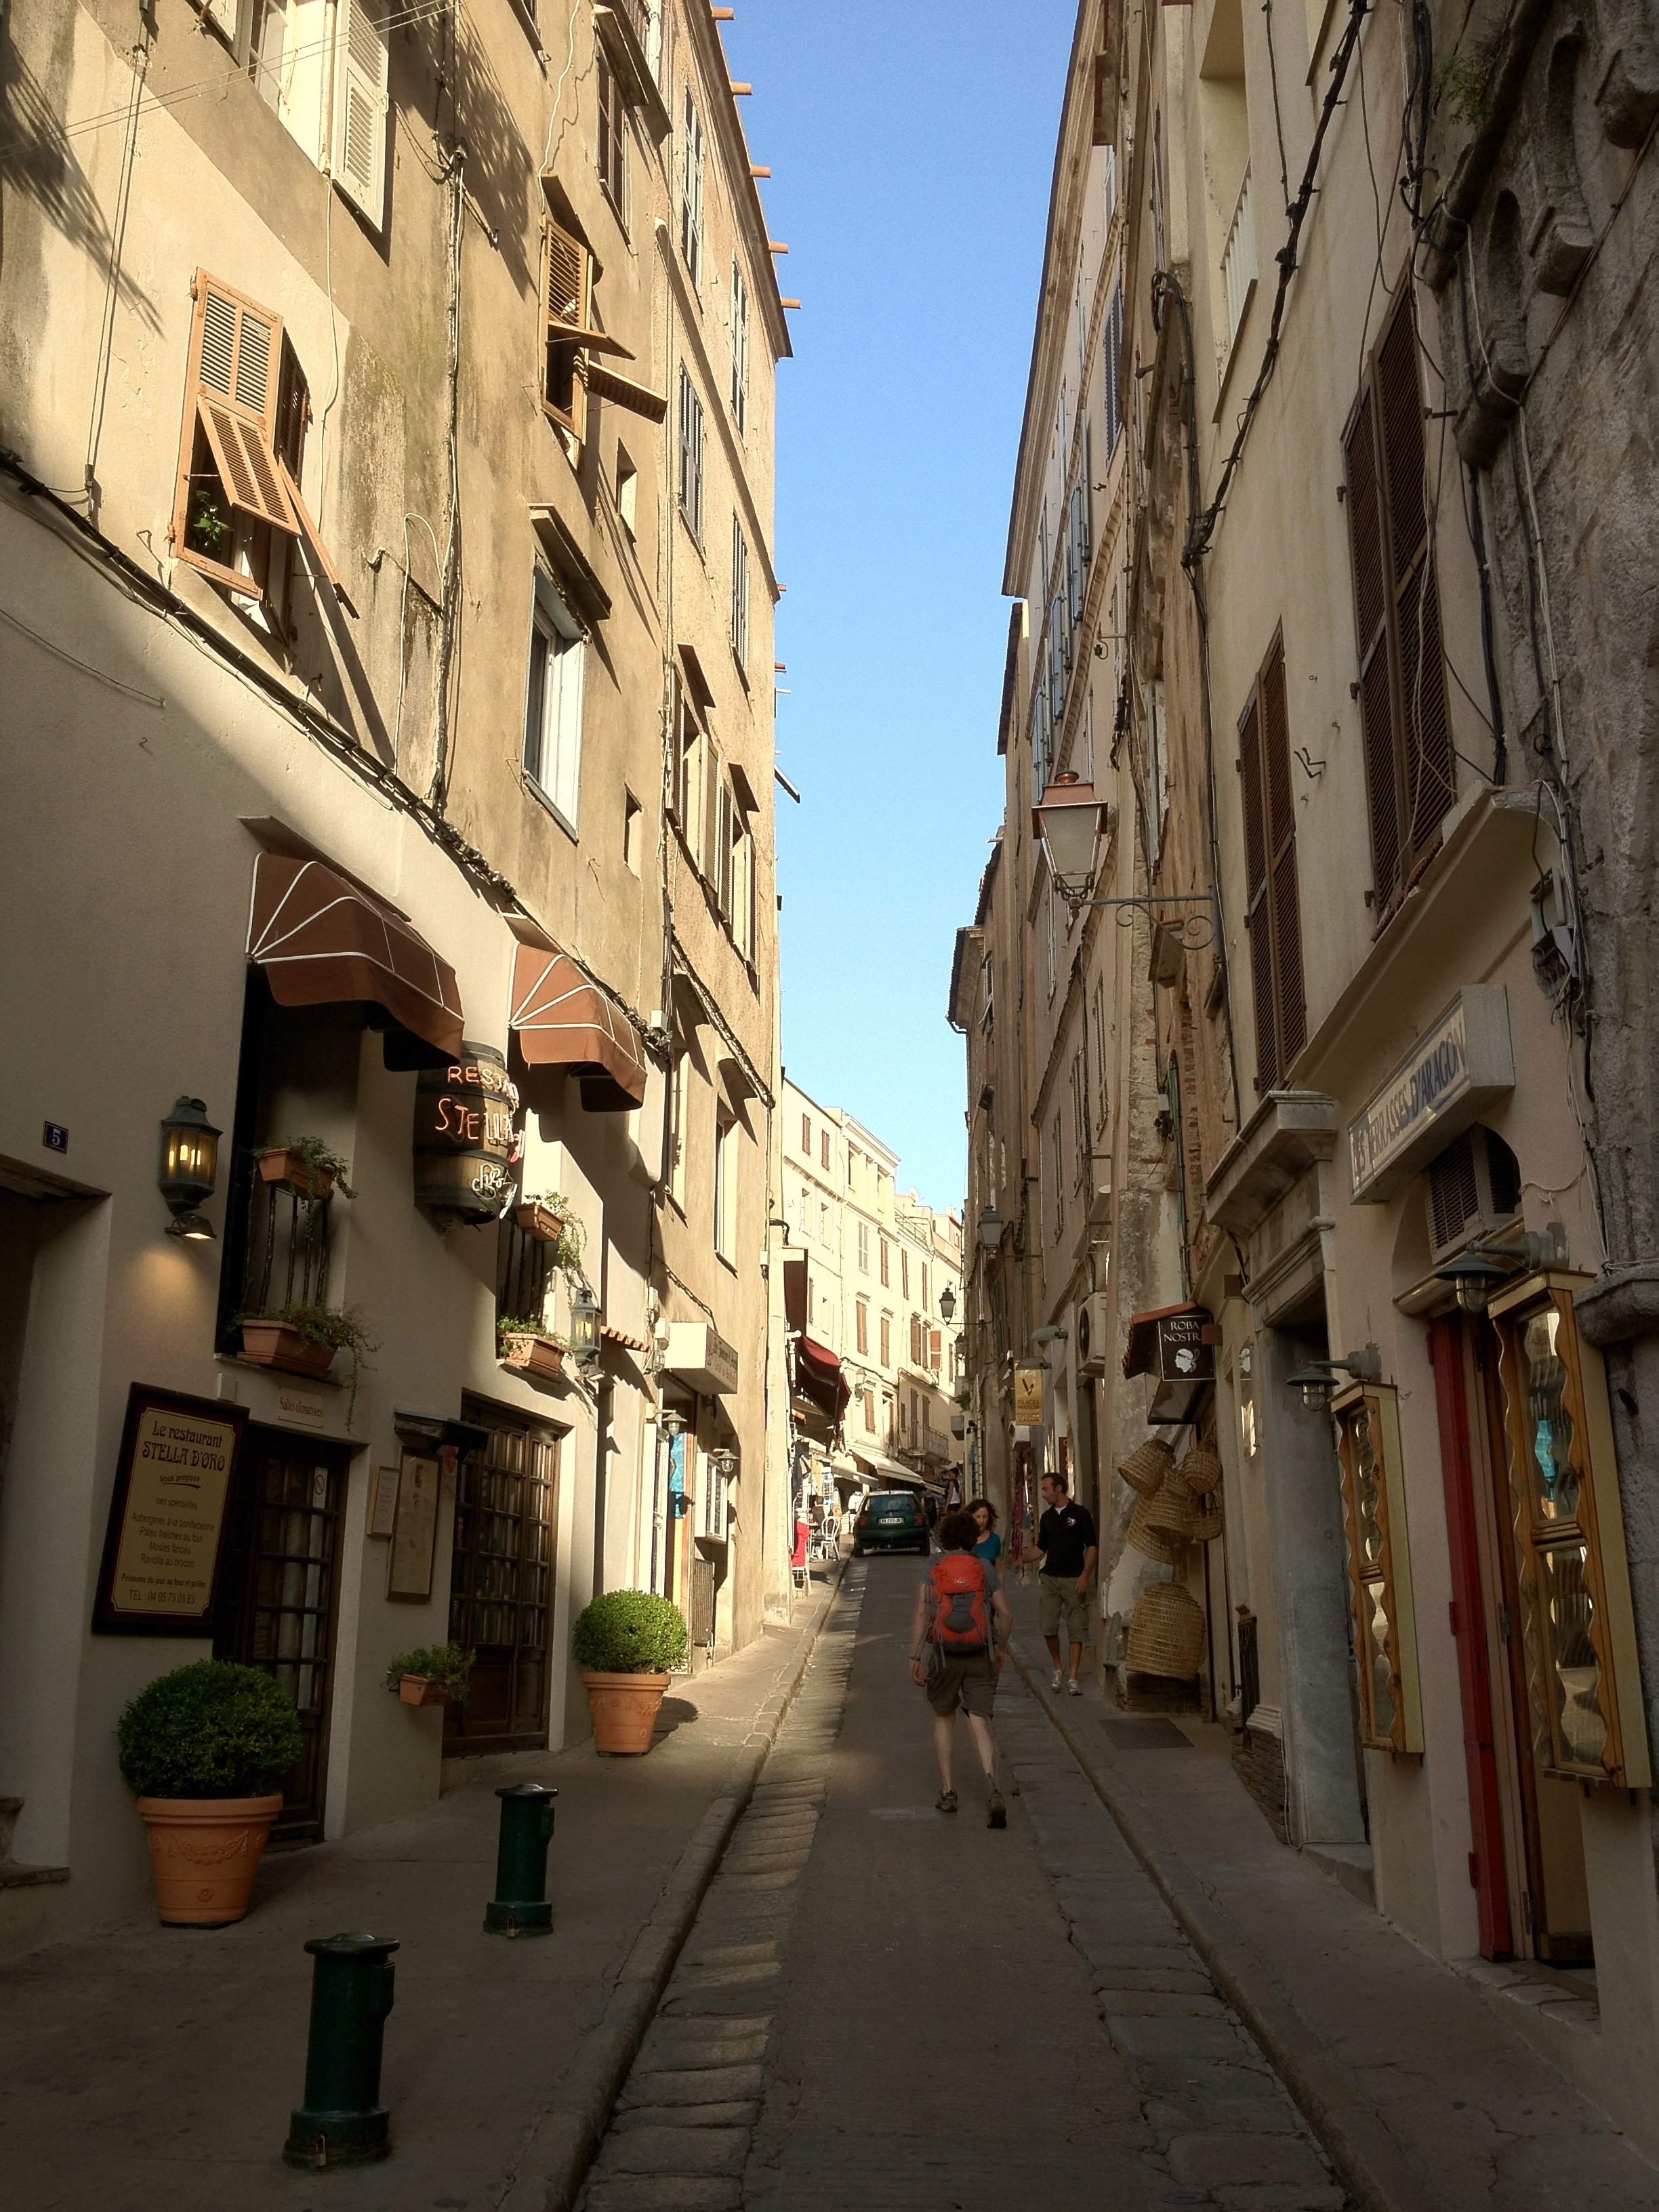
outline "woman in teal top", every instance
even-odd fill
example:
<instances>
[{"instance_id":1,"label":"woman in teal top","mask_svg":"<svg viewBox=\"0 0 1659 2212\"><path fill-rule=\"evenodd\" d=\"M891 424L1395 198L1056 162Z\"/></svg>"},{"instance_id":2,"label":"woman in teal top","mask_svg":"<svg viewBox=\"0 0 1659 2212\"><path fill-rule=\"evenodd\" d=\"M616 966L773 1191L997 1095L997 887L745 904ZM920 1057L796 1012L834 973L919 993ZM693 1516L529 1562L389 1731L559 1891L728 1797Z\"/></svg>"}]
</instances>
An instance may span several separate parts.
<instances>
[{"instance_id":1,"label":"woman in teal top","mask_svg":"<svg viewBox=\"0 0 1659 2212\"><path fill-rule=\"evenodd\" d=\"M973 1547L974 1554L994 1566L998 1563L1002 1547L1002 1539L995 1531L996 1510L987 1499L974 1500L967 1509L975 1520L981 1532L979 1539Z\"/></svg>"}]
</instances>

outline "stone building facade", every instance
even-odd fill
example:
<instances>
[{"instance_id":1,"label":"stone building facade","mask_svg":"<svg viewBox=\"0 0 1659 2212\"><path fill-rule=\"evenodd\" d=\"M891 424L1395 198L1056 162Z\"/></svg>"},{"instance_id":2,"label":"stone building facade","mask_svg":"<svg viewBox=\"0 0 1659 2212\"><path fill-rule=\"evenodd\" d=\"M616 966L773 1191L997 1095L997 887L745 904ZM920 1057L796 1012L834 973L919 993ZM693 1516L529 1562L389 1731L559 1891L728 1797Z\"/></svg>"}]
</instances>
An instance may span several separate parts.
<instances>
[{"instance_id":1,"label":"stone building facade","mask_svg":"<svg viewBox=\"0 0 1659 2212\"><path fill-rule=\"evenodd\" d=\"M1139 12L1081 7L1062 112L1006 587L1017 601L1000 729L1009 784L1000 842L957 952L951 1015L969 1036L972 1378L988 1458L1012 1486L1064 1456L1099 1501L1104 1538L1097 1658L1115 1697L1185 1704L1230 1729L1243 1789L1290 1846L1312 1852L1497 2002L1650 2149L1659 2028L1659 1919L1651 1802L1655 1478L1644 1432L1654 1250L1645 976L1654 555L1642 524L1653 400L1651 121L1659 104L1649 29L1631 13L1256 10L1218 0ZM1188 1528L1152 1523L1121 1462L1160 1436L1194 1474ZM1116 182L1122 324L1100 315L1099 176ZM1182 1668L1145 1665L1147 1591L1192 1629ZM1101 834L1053 899L1056 823L1087 802ZM1045 1420L1022 1436L1009 1419L1013 1368L1041 1363ZM1085 557L1061 556L1054 526L1085 477ZM1122 420L1121 474L1077 459Z\"/></svg>"},{"instance_id":2,"label":"stone building facade","mask_svg":"<svg viewBox=\"0 0 1659 2212\"><path fill-rule=\"evenodd\" d=\"M300 1704L308 1745L278 1832L338 1835L432 1799L447 1760L579 1741L588 1723L568 1632L594 1590L648 1586L685 1608L701 1661L749 1641L790 1591L782 1304L767 1264L778 1157L771 534L775 368L790 342L721 38L706 7L623 2L558 19L510 4L386 11L376 0L161 0L152 11L64 0L8 18L10 143L0 185L0 538L10 798L3 828L9 1018L33 1042L0 1139L7 1289L0 1340L0 1796L21 1802L0 1886L0 1938L11 1948L132 1909L147 1885L143 1837L110 1750L116 1715L155 1674L211 1651L271 1667ZM135 1601L147 1438L164 1419L191 1424L235 1464L175 1590ZM391 1657L452 1636L480 1655L465 1711L412 1711L386 1694ZM217 1164L156 1180L173 1102L216 1130ZM361 1375L325 1340L343 1314L361 1324Z\"/></svg>"}]
</instances>

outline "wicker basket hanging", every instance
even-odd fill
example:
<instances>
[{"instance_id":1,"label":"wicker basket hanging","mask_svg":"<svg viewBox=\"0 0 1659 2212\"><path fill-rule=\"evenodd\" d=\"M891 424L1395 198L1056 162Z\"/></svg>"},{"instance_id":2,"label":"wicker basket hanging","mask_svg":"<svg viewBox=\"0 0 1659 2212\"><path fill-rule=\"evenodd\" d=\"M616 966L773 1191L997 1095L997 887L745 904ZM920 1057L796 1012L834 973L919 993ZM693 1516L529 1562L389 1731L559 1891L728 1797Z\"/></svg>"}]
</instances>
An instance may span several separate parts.
<instances>
[{"instance_id":1,"label":"wicker basket hanging","mask_svg":"<svg viewBox=\"0 0 1659 2212\"><path fill-rule=\"evenodd\" d=\"M1137 1504L1126 1533L1126 1542L1160 1564L1176 1566L1185 1559L1190 1539L1184 1532L1173 1537L1148 1524L1152 1502L1144 1499Z\"/></svg>"},{"instance_id":2,"label":"wicker basket hanging","mask_svg":"<svg viewBox=\"0 0 1659 2212\"><path fill-rule=\"evenodd\" d=\"M1219 1489L1223 1477L1223 1468L1218 1455L1210 1445L1200 1443L1193 1445L1181 1462L1178 1471L1195 1497L1206 1498Z\"/></svg>"},{"instance_id":3,"label":"wicker basket hanging","mask_svg":"<svg viewBox=\"0 0 1659 2212\"><path fill-rule=\"evenodd\" d=\"M1136 1447L1118 1466L1118 1473L1144 1498L1155 1498L1175 1463L1171 1446L1162 1437L1149 1437Z\"/></svg>"},{"instance_id":4,"label":"wicker basket hanging","mask_svg":"<svg viewBox=\"0 0 1659 2212\"><path fill-rule=\"evenodd\" d=\"M1221 1535L1224 1527L1224 1518L1218 1495L1200 1504L1191 1522L1191 1538L1194 1542L1206 1543Z\"/></svg>"},{"instance_id":5,"label":"wicker basket hanging","mask_svg":"<svg viewBox=\"0 0 1659 2212\"><path fill-rule=\"evenodd\" d=\"M1198 1674L1205 1647L1205 1617L1202 1609L1179 1584L1166 1583L1149 1587L1137 1603L1128 1630L1127 1656L1130 1672L1188 1680Z\"/></svg>"},{"instance_id":6,"label":"wicker basket hanging","mask_svg":"<svg viewBox=\"0 0 1659 2212\"><path fill-rule=\"evenodd\" d=\"M1191 1492L1178 1474L1171 1473L1146 1509L1147 1528L1175 1541L1190 1542L1194 1516L1194 1502Z\"/></svg>"}]
</instances>

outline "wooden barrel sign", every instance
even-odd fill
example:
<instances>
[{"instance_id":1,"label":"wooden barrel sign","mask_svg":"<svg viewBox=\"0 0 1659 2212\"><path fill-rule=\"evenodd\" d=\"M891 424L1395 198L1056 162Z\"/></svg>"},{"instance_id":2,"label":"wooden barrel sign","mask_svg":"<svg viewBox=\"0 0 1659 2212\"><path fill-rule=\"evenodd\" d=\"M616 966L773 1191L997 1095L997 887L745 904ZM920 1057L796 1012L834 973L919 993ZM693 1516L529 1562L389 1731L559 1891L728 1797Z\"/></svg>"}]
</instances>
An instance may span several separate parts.
<instances>
[{"instance_id":1,"label":"wooden barrel sign","mask_svg":"<svg viewBox=\"0 0 1659 2212\"><path fill-rule=\"evenodd\" d=\"M514 1123L520 1103L518 1091L508 1078L503 1056L490 1047L467 1043L460 1057L441 1067L420 1071L417 1082L414 1127L414 1194L416 1204L481 1221L500 1215L513 1190L511 1164L518 1143Z\"/></svg>"}]
</instances>

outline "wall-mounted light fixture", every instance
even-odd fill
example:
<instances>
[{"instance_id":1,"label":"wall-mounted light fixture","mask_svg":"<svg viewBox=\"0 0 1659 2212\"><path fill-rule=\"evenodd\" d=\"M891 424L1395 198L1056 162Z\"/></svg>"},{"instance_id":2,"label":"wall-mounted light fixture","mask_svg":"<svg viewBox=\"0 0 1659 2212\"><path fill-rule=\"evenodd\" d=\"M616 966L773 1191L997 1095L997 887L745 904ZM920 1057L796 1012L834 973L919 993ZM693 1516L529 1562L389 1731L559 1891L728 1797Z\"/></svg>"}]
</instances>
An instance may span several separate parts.
<instances>
[{"instance_id":1,"label":"wall-mounted light fixture","mask_svg":"<svg viewBox=\"0 0 1659 2212\"><path fill-rule=\"evenodd\" d=\"M941 1318L948 1325L954 1318L957 1300L954 1291L948 1284L939 1294L939 1307Z\"/></svg>"},{"instance_id":2,"label":"wall-mounted light fixture","mask_svg":"<svg viewBox=\"0 0 1659 2212\"><path fill-rule=\"evenodd\" d=\"M222 1133L208 1121L204 1101L180 1095L171 1115L161 1121L161 1152L158 1186L173 1217L167 1233L190 1241L214 1241L215 1231L198 1209L216 1188L217 1139Z\"/></svg>"},{"instance_id":3,"label":"wall-mounted light fixture","mask_svg":"<svg viewBox=\"0 0 1659 2212\"><path fill-rule=\"evenodd\" d=\"M1287 1386L1300 1390L1305 1408L1316 1413L1328 1407L1334 1394L1335 1370L1346 1370L1353 1381L1381 1382L1381 1358L1377 1346L1370 1345L1340 1359L1313 1360L1286 1378Z\"/></svg>"},{"instance_id":4,"label":"wall-mounted light fixture","mask_svg":"<svg viewBox=\"0 0 1659 2212\"><path fill-rule=\"evenodd\" d=\"M1006 1224L994 1204L988 1200L979 1220L979 1239L981 1249L988 1253L1000 1249Z\"/></svg>"},{"instance_id":5,"label":"wall-mounted light fixture","mask_svg":"<svg viewBox=\"0 0 1659 2212\"><path fill-rule=\"evenodd\" d=\"M570 1300L570 1350L574 1360L578 1368L586 1373L599 1364L601 1309L586 1281L580 1279L572 1291Z\"/></svg>"},{"instance_id":6,"label":"wall-mounted light fixture","mask_svg":"<svg viewBox=\"0 0 1659 2212\"><path fill-rule=\"evenodd\" d=\"M1085 900L1091 891L1096 871L1097 846L1107 834L1109 811L1091 786L1072 772L1064 772L1046 787L1041 803L1032 809L1032 836L1045 847L1056 889L1067 900Z\"/></svg>"},{"instance_id":7,"label":"wall-mounted light fixture","mask_svg":"<svg viewBox=\"0 0 1659 2212\"><path fill-rule=\"evenodd\" d=\"M1533 1268L1566 1265L1567 1257L1565 1230L1560 1223L1551 1223L1543 1233L1525 1232L1518 1242L1468 1248L1436 1271L1436 1279L1454 1285L1459 1308L1476 1317L1486 1311L1492 1291L1510 1279L1513 1270L1498 1263L1504 1257Z\"/></svg>"}]
</instances>

